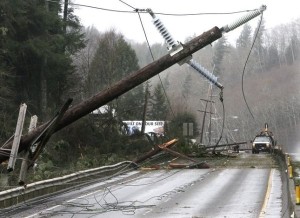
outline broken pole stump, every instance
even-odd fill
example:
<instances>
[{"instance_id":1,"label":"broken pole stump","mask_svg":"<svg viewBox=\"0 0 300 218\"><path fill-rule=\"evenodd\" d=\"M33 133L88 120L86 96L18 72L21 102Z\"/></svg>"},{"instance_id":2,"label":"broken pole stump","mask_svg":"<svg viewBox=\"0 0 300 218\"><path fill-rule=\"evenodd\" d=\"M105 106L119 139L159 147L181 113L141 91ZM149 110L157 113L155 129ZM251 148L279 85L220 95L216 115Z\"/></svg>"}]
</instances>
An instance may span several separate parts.
<instances>
[{"instance_id":1,"label":"broken pole stump","mask_svg":"<svg viewBox=\"0 0 300 218\"><path fill-rule=\"evenodd\" d=\"M20 105L20 107L18 119L14 136L13 144L12 145L10 154L9 159L7 170L10 172L14 170L15 163L17 158L19 147L20 142L22 134L25 117L26 113L27 105L24 103Z\"/></svg>"},{"instance_id":2,"label":"broken pole stump","mask_svg":"<svg viewBox=\"0 0 300 218\"><path fill-rule=\"evenodd\" d=\"M178 142L178 139L172 139L172 140L165 143L161 145L155 146L155 148L151 150L141 157L133 161L133 162L138 164L139 163L157 154L163 150L159 147L161 146L167 148L172 146Z\"/></svg>"}]
</instances>

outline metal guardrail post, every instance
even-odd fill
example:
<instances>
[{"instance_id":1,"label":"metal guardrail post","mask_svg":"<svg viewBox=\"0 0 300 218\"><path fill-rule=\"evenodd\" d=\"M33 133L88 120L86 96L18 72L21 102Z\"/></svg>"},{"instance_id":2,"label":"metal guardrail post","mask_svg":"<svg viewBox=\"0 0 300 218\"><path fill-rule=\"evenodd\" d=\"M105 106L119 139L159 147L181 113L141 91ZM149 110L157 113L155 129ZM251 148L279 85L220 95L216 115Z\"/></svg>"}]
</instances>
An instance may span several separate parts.
<instances>
[{"instance_id":1,"label":"metal guardrail post","mask_svg":"<svg viewBox=\"0 0 300 218\"><path fill-rule=\"evenodd\" d=\"M295 188L296 200L296 205L300 205L300 188L299 184L296 184Z\"/></svg>"},{"instance_id":2,"label":"metal guardrail post","mask_svg":"<svg viewBox=\"0 0 300 218\"><path fill-rule=\"evenodd\" d=\"M292 179L293 177L293 169L292 165L289 165L288 168L289 178Z\"/></svg>"}]
</instances>

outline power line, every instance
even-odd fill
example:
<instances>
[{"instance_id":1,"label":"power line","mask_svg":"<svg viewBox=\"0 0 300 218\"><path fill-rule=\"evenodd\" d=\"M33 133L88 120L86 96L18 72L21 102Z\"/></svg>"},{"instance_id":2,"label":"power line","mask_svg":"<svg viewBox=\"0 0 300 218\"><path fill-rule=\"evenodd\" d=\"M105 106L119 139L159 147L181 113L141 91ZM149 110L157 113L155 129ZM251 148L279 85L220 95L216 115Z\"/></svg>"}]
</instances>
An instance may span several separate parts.
<instances>
[{"instance_id":1,"label":"power line","mask_svg":"<svg viewBox=\"0 0 300 218\"><path fill-rule=\"evenodd\" d=\"M245 10L229 12L208 12L190 13L173 13L155 12L155 14L157 14L167 16L188 16L215 15L226 15L242 13L248 12L256 10L257 9L253 9L251 10ZM135 8L128 4L123 1L119 1L134 9L133 11L123 10L121 10L106 8L95 6L88 5L84 4L73 3L69 2L69 5L84 7L100 10L112 12L121 13L130 13L132 14L137 12L138 11L141 13L148 13L143 9L139 9ZM46 0L46 1L55 3L59 3L59 1L57 0Z\"/></svg>"},{"instance_id":2,"label":"power line","mask_svg":"<svg viewBox=\"0 0 300 218\"><path fill-rule=\"evenodd\" d=\"M255 118L250 108L246 99L245 93L244 90L244 76L246 67L248 63L248 61L254 46L256 40L260 29L263 18L263 13L261 13L261 18L259 22L257 30L249 52L245 62L242 74L242 90L243 98L246 104L247 108L253 119L255 122Z\"/></svg>"},{"instance_id":3,"label":"power line","mask_svg":"<svg viewBox=\"0 0 300 218\"><path fill-rule=\"evenodd\" d=\"M254 9L252 10L235 11L233 12L207 12L191 13L181 13L183 14L177 13L169 13L155 12L155 14L169 16L194 16L211 15L229 15L233 14L244 13L252 11L254 11Z\"/></svg>"},{"instance_id":4,"label":"power line","mask_svg":"<svg viewBox=\"0 0 300 218\"><path fill-rule=\"evenodd\" d=\"M73 3L69 3L69 5L84 7L95 9L106 11L112 12L125 13L136 13L136 11L132 11L120 10L105 8L93 6L82 4ZM56 3L60 3L60 1L54 0L47 0L45 1Z\"/></svg>"},{"instance_id":5,"label":"power line","mask_svg":"<svg viewBox=\"0 0 300 218\"><path fill-rule=\"evenodd\" d=\"M222 127L221 131L220 136L213 150L213 154L214 153L216 148L221 140L223 136L223 132L225 125L225 108L223 98L223 89L220 93L220 100L222 104L223 114Z\"/></svg>"},{"instance_id":6,"label":"power line","mask_svg":"<svg viewBox=\"0 0 300 218\"><path fill-rule=\"evenodd\" d=\"M128 6L135 10L137 10L137 9L125 2L121 0L119 0L119 1Z\"/></svg>"},{"instance_id":7,"label":"power line","mask_svg":"<svg viewBox=\"0 0 300 218\"><path fill-rule=\"evenodd\" d=\"M165 89L161 78L159 74L158 73L158 77L160 81L164 94L167 100L167 102L168 104L173 117L174 119L175 115L174 112L172 108L171 104ZM143 23L139 12L138 13L139 17L144 33L147 43L149 50L151 54L153 62L155 60L153 54L148 40L147 35L145 31Z\"/></svg>"},{"instance_id":8,"label":"power line","mask_svg":"<svg viewBox=\"0 0 300 218\"><path fill-rule=\"evenodd\" d=\"M155 60L154 57L149 41L144 27L143 22L141 18L140 13L138 9L136 9L136 13L138 14L139 18L143 31L148 47L150 53L153 61ZM167 102L168 104L173 117L175 117L174 111L173 110L169 99L165 89L161 78L159 74L158 73L158 77L160 81L164 94L167 100ZM123 1L122 0L118 0L121 2L132 8L134 8L133 6L129 5Z\"/></svg>"}]
</instances>

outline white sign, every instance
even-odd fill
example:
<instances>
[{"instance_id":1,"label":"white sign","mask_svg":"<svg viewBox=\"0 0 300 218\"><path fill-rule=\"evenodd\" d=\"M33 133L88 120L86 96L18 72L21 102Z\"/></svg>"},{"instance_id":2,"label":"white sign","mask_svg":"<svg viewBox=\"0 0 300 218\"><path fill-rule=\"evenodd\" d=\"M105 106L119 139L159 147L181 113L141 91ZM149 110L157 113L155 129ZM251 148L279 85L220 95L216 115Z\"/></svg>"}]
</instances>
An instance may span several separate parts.
<instances>
[{"instance_id":1,"label":"white sign","mask_svg":"<svg viewBox=\"0 0 300 218\"><path fill-rule=\"evenodd\" d=\"M145 128L145 133L153 132L159 135L163 135L164 133L164 121L146 121ZM130 135L132 135L136 130L141 131L142 125L142 121L123 121L123 123L127 124L129 132L127 133Z\"/></svg>"}]
</instances>

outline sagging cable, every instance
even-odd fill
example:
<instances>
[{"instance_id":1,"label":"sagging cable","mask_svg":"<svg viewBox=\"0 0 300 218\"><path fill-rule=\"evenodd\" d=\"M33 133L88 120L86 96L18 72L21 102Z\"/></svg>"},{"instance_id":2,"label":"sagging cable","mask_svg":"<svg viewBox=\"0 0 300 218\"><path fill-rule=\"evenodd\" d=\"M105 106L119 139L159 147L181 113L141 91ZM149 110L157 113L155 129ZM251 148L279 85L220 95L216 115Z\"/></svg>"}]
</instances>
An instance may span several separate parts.
<instances>
[{"instance_id":1,"label":"sagging cable","mask_svg":"<svg viewBox=\"0 0 300 218\"><path fill-rule=\"evenodd\" d=\"M168 46L168 49L171 56L175 55L177 53L183 49L183 47L181 43L175 41L164 25L159 18L157 18L150 8L145 10L152 16L154 25L158 30L164 39ZM184 63L186 63L192 67L195 70L202 75L207 79L213 84L217 86L218 88L222 89L224 88L222 84L221 84L217 81L217 77L215 76L202 66L194 60L193 60L191 56L179 63L181 65Z\"/></svg>"},{"instance_id":2,"label":"sagging cable","mask_svg":"<svg viewBox=\"0 0 300 218\"><path fill-rule=\"evenodd\" d=\"M222 32L226 32L226 33L231 31L244 24L254 18L258 16L263 13L266 9L267 8L266 5L262 5L261 7L255 10L248 13L242 17L240 18L236 21L228 25L226 25L221 28Z\"/></svg>"}]
</instances>

